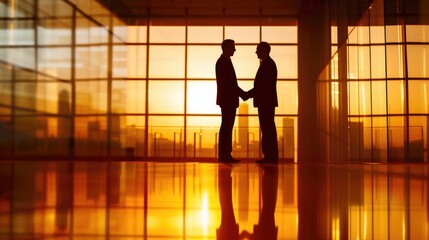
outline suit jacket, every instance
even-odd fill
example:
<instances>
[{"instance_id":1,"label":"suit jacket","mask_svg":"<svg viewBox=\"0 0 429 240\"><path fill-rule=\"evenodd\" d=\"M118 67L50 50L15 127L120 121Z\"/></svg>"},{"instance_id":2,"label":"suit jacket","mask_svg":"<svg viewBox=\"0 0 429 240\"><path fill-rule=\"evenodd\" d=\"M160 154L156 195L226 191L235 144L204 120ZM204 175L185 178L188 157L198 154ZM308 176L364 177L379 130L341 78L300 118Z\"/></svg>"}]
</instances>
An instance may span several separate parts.
<instances>
[{"instance_id":1,"label":"suit jacket","mask_svg":"<svg viewBox=\"0 0 429 240\"><path fill-rule=\"evenodd\" d=\"M223 56L220 56L216 63L216 73L217 93L216 104L220 106L221 108L226 107L233 107L237 108L239 105L239 98L244 92L238 85L236 76L234 68L232 64L231 59Z\"/></svg>"},{"instance_id":2,"label":"suit jacket","mask_svg":"<svg viewBox=\"0 0 429 240\"><path fill-rule=\"evenodd\" d=\"M276 86L277 80L277 68L275 63L272 58L269 57L262 62L257 72L254 83L254 88L249 91L250 94L253 98L253 103L254 107L278 107L278 102Z\"/></svg>"}]
</instances>

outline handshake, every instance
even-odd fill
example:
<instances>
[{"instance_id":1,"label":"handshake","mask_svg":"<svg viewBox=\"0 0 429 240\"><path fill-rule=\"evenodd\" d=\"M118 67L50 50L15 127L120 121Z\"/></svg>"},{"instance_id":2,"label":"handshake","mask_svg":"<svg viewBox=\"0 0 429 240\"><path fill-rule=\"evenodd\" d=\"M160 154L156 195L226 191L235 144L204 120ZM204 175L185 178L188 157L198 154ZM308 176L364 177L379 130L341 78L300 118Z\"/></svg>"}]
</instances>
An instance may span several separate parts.
<instances>
[{"instance_id":1,"label":"handshake","mask_svg":"<svg viewBox=\"0 0 429 240\"><path fill-rule=\"evenodd\" d=\"M244 101L247 101L248 99L253 97L251 91L243 91L241 95L240 94L240 98Z\"/></svg>"}]
</instances>

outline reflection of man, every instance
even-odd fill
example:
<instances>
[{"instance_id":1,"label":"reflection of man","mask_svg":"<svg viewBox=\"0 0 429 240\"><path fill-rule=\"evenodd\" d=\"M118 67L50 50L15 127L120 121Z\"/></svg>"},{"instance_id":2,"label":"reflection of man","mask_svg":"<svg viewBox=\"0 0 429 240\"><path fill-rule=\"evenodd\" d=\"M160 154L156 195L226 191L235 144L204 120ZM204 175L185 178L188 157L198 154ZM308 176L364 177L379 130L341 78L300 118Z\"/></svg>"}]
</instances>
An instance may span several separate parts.
<instances>
[{"instance_id":1,"label":"reflection of man","mask_svg":"<svg viewBox=\"0 0 429 240\"><path fill-rule=\"evenodd\" d=\"M277 165L271 166L262 167L263 171L262 182L262 208L260 213L259 218L258 224L254 226L253 239L258 240L273 240L277 239L278 233L278 227L275 226L275 219L274 215L276 206L277 195L278 181L278 169Z\"/></svg>"},{"instance_id":2,"label":"reflection of man","mask_svg":"<svg viewBox=\"0 0 429 240\"><path fill-rule=\"evenodd\" d=\"M242 231L240 234L240 239L265 240L276 240L278 236L278 228L275 224L275 219L274 215L276 206L278 183L278 165L261 165L262 171L263 171L261 187L262 187L262 207L259 216L258 224L254 225L253 233L246 231Z\"/></svg>"},{"instance_id":3,"label":"reflection of man","mask_svg":"<svg viewBox=\"0 0 429 240\"><path fill-rule=\"evenodd\" d=\"M276 85L277 81L277 68L275 63L269 55L271 48L267 42L261 42L257 47L256 53L258 58L261 59L261 63L256 75L254 83L254 88L250 90L246 95L253 98L254 107L258 108L258 113L261 131L262 133L262 151L264 155L263 159L257 161L257 163L277 163L278 159L278 149L276 125L274 119L275 113L275 109L278 105Z\"/></svg>"},{"instance_id":4,"label":"reflection of man","mask_svg":"<svg viewBox=\"0 0 429 240\"><path fill-rule=\"evenodd\" d=\"M244 101L248 99L243 97L245 93L238 85L235 71L230 58L236 50L234 41L230 39L227 39L222 42L222 54L216 62L216 72L217 94L216 104L220 106L221 109L222 119L219 135L219 161L222 162L234 163L240 161L235 159L231 156L232 150L232 132L236 115L236 110L239 105L239 97L241 96Z\"/></svg>"},{"instance_id":5,"label":"reflection of man","mask_svg":"<svg viewBox=\"0 0 429 240\"><path fill-rule=\"evenodd\" d=\"M239 227L236 221L233 208L232 199L232 176L231 178L232 166L230 165L219 165L218 170L218 175L219 197L221 209L221 222L220 227L216 230L217 240L234 240L239 239Z\"/></svg>"}]
</instances>

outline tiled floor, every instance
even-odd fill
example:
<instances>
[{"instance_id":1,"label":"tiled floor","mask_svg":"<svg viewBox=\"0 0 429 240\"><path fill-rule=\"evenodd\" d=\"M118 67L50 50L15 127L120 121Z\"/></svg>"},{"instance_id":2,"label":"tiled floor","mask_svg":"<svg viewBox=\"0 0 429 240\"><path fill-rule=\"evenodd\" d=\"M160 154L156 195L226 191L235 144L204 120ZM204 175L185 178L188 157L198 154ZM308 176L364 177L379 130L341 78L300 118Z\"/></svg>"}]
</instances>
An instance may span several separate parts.
<instances>
[{"instance_id":1,"label":"tiled floor","mask_svg":"<svg viewBox=\"0 0 429 240\"><path fill-rule=\"evenodd\" d=\"M404 239L429 239L428 181L429 165L330 164L286 164L259 166L253 163L240 163L233 166L213 163L98 162L51 162L0 162L0 239L195 239Z\"/></svg>"}]
</instances>

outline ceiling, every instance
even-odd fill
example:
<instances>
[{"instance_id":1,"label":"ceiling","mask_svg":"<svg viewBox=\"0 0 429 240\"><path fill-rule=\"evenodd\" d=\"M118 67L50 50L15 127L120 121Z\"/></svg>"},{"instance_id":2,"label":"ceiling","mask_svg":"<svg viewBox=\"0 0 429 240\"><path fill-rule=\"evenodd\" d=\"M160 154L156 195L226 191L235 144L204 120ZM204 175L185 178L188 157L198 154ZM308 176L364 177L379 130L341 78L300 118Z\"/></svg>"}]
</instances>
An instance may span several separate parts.
<instances>
[{"instance_id":1,"label":"ceiling","mask_svg":"<svg viewBox=\"0 0 429 240\"><path fill-rule=\"evenodd\" d=\"M307 0L97 0L119 16L124 19L136 18L148 16L157 17L168 17L179 16L198 17L202 16L207 17L214 16L212 17L227 16L235 17L268 16L296 16L300 8L301 2Z\"/></svg>"},{"instance_id":2,"label":"ceiling","mask_svg":"<svg viewBox=\"0 0 429 240\"><path fill-rule=\"evenodd\" d=\"M186 15L186 24L193 24L193 22L208 24L219 24L220 20L224 23L249 24L258 24L261 19L270 21L270 24L276 24L276 20L283 24L288 23L296 24L300 11L306 7L319 12L320 6L331 6L330 14L335 14L335 9L336 1L347 1L347 10L349 18L349 23L356 21L374 0L97 0L129 24L138 24L138 19L143 19L149 16L152 19L164 19L160 21L168 21L173 18L169 24L175 21L179 24L183 24L180 19L184 20ZM233 19L227 23L228 19Z\"/></svg>"}]
</instances>

